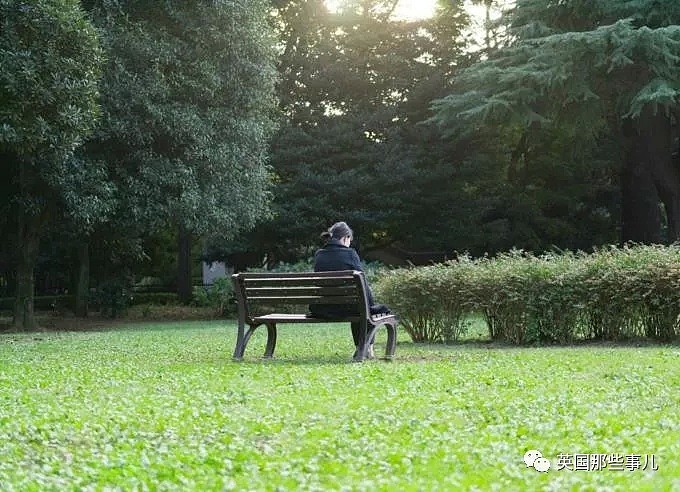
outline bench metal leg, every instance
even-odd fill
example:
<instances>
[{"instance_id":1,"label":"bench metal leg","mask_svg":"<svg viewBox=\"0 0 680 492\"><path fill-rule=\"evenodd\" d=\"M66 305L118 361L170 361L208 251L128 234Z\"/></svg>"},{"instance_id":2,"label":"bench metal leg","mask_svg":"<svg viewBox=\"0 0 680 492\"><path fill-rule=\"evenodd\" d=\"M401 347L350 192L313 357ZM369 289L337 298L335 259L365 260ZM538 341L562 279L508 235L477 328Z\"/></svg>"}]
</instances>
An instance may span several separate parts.
<instances>
[{"instance_id":1,"label":"bench metal leg","mask_svg":"<svg viewBox=\"0 0 680 492\"><path fill-rule=\"evenodd\" d=\"M267 338L267 343L264 355L265 358L273 358L273 354L275 349L277 338L276 324L274 323L266 324L268 333Z\"/></svg>"},{"instance_id":2,"label":"bench metal leg","mask_svg":"<svg viewBox=\"0 0 680 492\"><path fill-rule=\"evenodd\" d=\"M249 327L248 331L243 334L244 327L239 324L239 328L237 338L237 342L233 358L236 360L242 360L248 343L253 333L259 325L253 325Z\"/></svg>"},{"instance_id":3,"label":"bench metal leg","mask_svg":"<svg viewBox=\"0 0 680 492\"><path fill-rule=\"evenodd\" d=\"M386 344L385 359L390 360L394 357L394 355L396 348L396 338L397 340L396 324L394 325L390 324L386 324L386 326L388 333L387 343Z\"/></svg>"},{"instance_id":4,"label":"bench metal leg","mask_svg":"<svg viewBox=\"0 0 680 492\"><path fill-rule=\"evenodd\" d=\"M365 321L360 321L358 331L355 342L357 345L357 351L356 355L353 359L353 361L358 362L362 362L367 359L368 341L371 339L368 332L369 326Z\"/></svg>"},{"instance_id":5,"label":"bench metal leg","mask_svg":"<svg viewBox=\"0 0 680 492\"><path fill-rule=\"evenodd\" d=\"M239 319L237 333L237 339L233 357L234 360L242 360L245 348L244 339L244 333L245 323Z\"/></svg>"},{"instance_id":6,"label":"bench metal leg","mask_svg":"<svg viewBox=\"0 0 680 492\"><path fill-rule=\"evenodd\" d=\"M377 331L384 325L387 330L387 340L384 360L390 360L393 358L396 348L396 341L397 335L396 328L396 324L388 323L382 323L374 326L370 332L367 340L374 340Z\"/></svg>"},{"instance_id":7,"label":"bench metal leg","mask_svg":"<svg viewBox=\"0 0 680 492\"><path fill-rule=\"evenodd\" d=\"M250 326L249 330L246 333L244 337L243 345L242 350L242 356L243 356L248 343L252 335L259 325L252 325L254 326Z\"/></svg>"}]
</instances>

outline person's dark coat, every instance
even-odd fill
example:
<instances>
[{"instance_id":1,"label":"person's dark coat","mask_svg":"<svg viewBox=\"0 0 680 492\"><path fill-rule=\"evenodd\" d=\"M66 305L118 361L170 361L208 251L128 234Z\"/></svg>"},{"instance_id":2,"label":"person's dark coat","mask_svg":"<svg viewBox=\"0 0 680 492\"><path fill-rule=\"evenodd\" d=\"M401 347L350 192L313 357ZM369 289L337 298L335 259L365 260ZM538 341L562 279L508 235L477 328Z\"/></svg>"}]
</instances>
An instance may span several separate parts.
<instances>
[{"instance_id":1,"label":"person's dark coat","mask_svg":"<svg viewBox=\"0 0 680 492\"><path fill-rule=\"evenodd\" d=\"M360 259L355 249L343 245L339 240L331 239L324 247L316 252L314 259L314 271L319 272L348 270L363 271ZM358 314L356 306L348 305L327 305L310 305L310 311L314 316L323 317L350 316ZM373 306L373 297L370 288L368 288L369 305Z\"/></svg>"}]
</instances>

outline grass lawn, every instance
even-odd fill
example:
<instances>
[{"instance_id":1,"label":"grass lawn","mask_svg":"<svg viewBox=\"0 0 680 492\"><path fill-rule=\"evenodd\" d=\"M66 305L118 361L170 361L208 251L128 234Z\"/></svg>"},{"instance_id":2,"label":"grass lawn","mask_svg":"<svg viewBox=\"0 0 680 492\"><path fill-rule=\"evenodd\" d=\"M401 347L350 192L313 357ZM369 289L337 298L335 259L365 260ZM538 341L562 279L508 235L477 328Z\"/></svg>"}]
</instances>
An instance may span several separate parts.
<instances>
[{"instance_id":1,"label":"grass lawn","mask_svg":"<svg viewBox=\"0 0 680 492\"><path fill-rule=\"evenodd\" d=\"M235 323L215 321L132 325L109 331L19 334L0 335L0 490L357 490L424 491L489 490L612 490L659 491L680 489L680 348L673 346L579 346L564 348L507 348L470 344L451 346L415 345L401 332L394 362L349 363L352 350L349 328L336 325L291 325L281 327L275 361L259 360L264 348L264 332L253 337L242 363L231 362L235 338ZM620 454L631 469L637 454L648 469L556 470L559 453L574 454L582 467L584 454ZM523 456L530 449L539 450L553 465L546 474L525 466ZM651 454L659 470L651 471Z\"/></svg>"}]
</instances>

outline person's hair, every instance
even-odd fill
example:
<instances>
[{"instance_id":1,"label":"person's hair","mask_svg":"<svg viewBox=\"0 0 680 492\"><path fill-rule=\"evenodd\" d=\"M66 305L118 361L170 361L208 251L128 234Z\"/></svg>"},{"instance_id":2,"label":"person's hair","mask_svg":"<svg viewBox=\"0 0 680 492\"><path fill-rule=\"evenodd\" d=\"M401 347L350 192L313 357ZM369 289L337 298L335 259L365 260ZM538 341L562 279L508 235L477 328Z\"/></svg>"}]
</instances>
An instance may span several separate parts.
<instances>
[{"instance_id":1,"label":"person's hair","mask_svg":"<svg viewBox=\"0 0 680 492\"><path fill-rule=\"evenodd\" d=\"M325 240L336 239L341 239L347 236L353 237L353 233L350 227L344 222L337 222L330 227L327 231L325 231L321 234L321 238Z\"/></svg>"}]
</instances>

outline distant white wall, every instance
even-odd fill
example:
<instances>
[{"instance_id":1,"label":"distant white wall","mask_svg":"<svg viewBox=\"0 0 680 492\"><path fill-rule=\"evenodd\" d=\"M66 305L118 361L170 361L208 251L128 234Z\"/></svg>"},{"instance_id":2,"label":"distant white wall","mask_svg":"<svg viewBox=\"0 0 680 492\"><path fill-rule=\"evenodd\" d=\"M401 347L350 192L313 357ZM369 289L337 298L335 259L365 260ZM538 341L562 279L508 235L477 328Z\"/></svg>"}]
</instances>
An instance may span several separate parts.
<instances>
[{"instance_id":1,"label":"distant white wall","mask_svg":"<svg viewBox=\"0 0 680 492\"><path fill-rule=\"evenodd\" d=\"M209 263L203 262L203 269L202 273L203 285L212 285L216 279L223 278L230 276L233 272L233 268L226 266L224 262L215 262Z\"/></svg>"}]
</instances>

